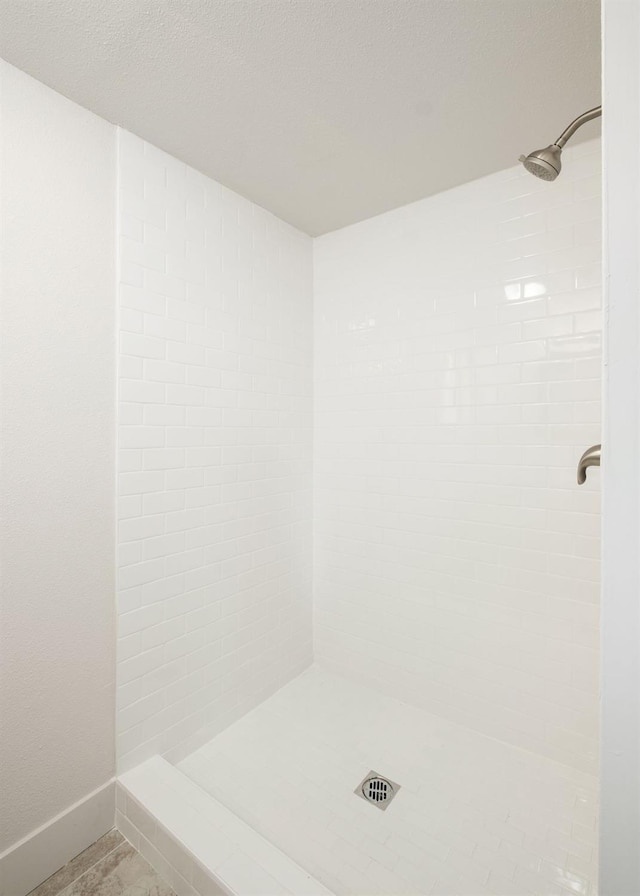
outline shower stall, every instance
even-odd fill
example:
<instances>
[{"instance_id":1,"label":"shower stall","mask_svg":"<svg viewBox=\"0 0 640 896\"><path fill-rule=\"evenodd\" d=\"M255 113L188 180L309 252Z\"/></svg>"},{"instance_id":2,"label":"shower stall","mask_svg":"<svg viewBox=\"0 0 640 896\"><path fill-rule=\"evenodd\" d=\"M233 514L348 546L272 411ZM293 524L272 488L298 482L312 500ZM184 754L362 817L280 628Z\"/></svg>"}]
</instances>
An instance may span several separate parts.
<instances>
[{"instance_id":1,"label":"shower stall","mask_svg":"<svg viewBox=\"0 0 640 896\"><path fill-rule=\"evenodd\" d=\"M597 857L599 471L578 488L575 466L585 447L601 440L601 204L599 140L572 145L560 180L547 184L517 166L313 240L241 197L121 129L118 134L119 245L118 827L166 877L177 893L294 894L595 894Z\"/></svg>"}]
</instances>

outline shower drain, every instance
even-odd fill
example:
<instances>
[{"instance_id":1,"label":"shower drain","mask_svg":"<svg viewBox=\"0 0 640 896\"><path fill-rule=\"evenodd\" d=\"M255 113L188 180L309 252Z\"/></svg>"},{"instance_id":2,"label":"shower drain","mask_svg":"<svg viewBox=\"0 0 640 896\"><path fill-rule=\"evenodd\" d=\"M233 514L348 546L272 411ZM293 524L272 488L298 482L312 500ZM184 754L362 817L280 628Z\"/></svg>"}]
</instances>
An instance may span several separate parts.
<instances>
[{"instance_id":1,"label":"shower drain","mask_svg":"<svg viewBox=\"0 0 640 896\"><path fill-rule=\"evenodd\" d=\"M393 799L401 786L384 777L372 771L366 775L363 781L359 784L354 793L384 811Z\"/></svg>"}]
</instances>

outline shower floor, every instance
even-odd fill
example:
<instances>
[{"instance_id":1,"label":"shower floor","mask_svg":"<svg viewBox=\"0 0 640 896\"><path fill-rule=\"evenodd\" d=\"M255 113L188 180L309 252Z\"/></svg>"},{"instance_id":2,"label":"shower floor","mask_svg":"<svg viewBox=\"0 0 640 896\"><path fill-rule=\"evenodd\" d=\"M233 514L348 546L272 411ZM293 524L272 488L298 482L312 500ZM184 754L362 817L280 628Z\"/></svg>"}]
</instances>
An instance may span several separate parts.
<instances>
[{"instance_id":1,"label":"shower floor","mask_svg":"<svg viewBox=\"0 0 640 896\"><path fill-rule=\"evenodd\" d=\"M597 778L463 728L314 667L179 764L181 770L339 896L362 894L421 894L471 896L483 894L560 896L596 894ZM383 812L352 793L370 769L402 785L392 804Z\"/></svg>"}]
</instances>

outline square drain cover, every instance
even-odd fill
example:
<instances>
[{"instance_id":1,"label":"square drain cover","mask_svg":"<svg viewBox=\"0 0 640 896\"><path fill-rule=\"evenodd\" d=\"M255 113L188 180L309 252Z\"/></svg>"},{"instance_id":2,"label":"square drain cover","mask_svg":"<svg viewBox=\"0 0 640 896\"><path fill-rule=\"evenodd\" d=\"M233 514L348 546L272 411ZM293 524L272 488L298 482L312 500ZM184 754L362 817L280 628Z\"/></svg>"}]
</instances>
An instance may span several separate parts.
<instances>
[{"instance_id":1,"label":"square drain cover","mask_svg":"<svg viewBox=\"0 0 640 896\"><path fill-rule=\"evenodd\" d=\"M400 788L400 785L384 777L373 771L370 771L354 791L355 794L383 811L385 810L393 799Z\"/></svg>"}]
</instances>

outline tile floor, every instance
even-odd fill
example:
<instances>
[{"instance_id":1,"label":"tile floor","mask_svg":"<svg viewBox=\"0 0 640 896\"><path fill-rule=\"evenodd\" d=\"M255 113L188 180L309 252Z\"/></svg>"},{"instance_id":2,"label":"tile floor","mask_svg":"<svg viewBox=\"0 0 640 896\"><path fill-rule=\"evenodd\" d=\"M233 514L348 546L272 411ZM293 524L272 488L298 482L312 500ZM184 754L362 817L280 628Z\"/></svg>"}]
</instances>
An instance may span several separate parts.
<instances>
[{"instance_id":1,"label":"tile floor","mask_svg":"<svg viewBox=\"0 0 640 896\"><path fill-rule=\"evenodd\" d=\"M597 780L589 775L465 729L314 667L181 763L179 768L340 896L363 894L430 894L434 896L496 894L502 896L593 896L596 892ZM383 812L353 794L354 788L371 768L402 785L392 804Z\"/></svg>"},{"instance_id":2,"label":"tile floor","mask_svg":"<svg viewBox=\"0 0 640 896\"><path fill-rule=\"evenodd\" d=\"M106 834L31 892L30 896L176 896L171 889L148 863L120 833L115 829Z\"/></svg>"}]
</instances>

